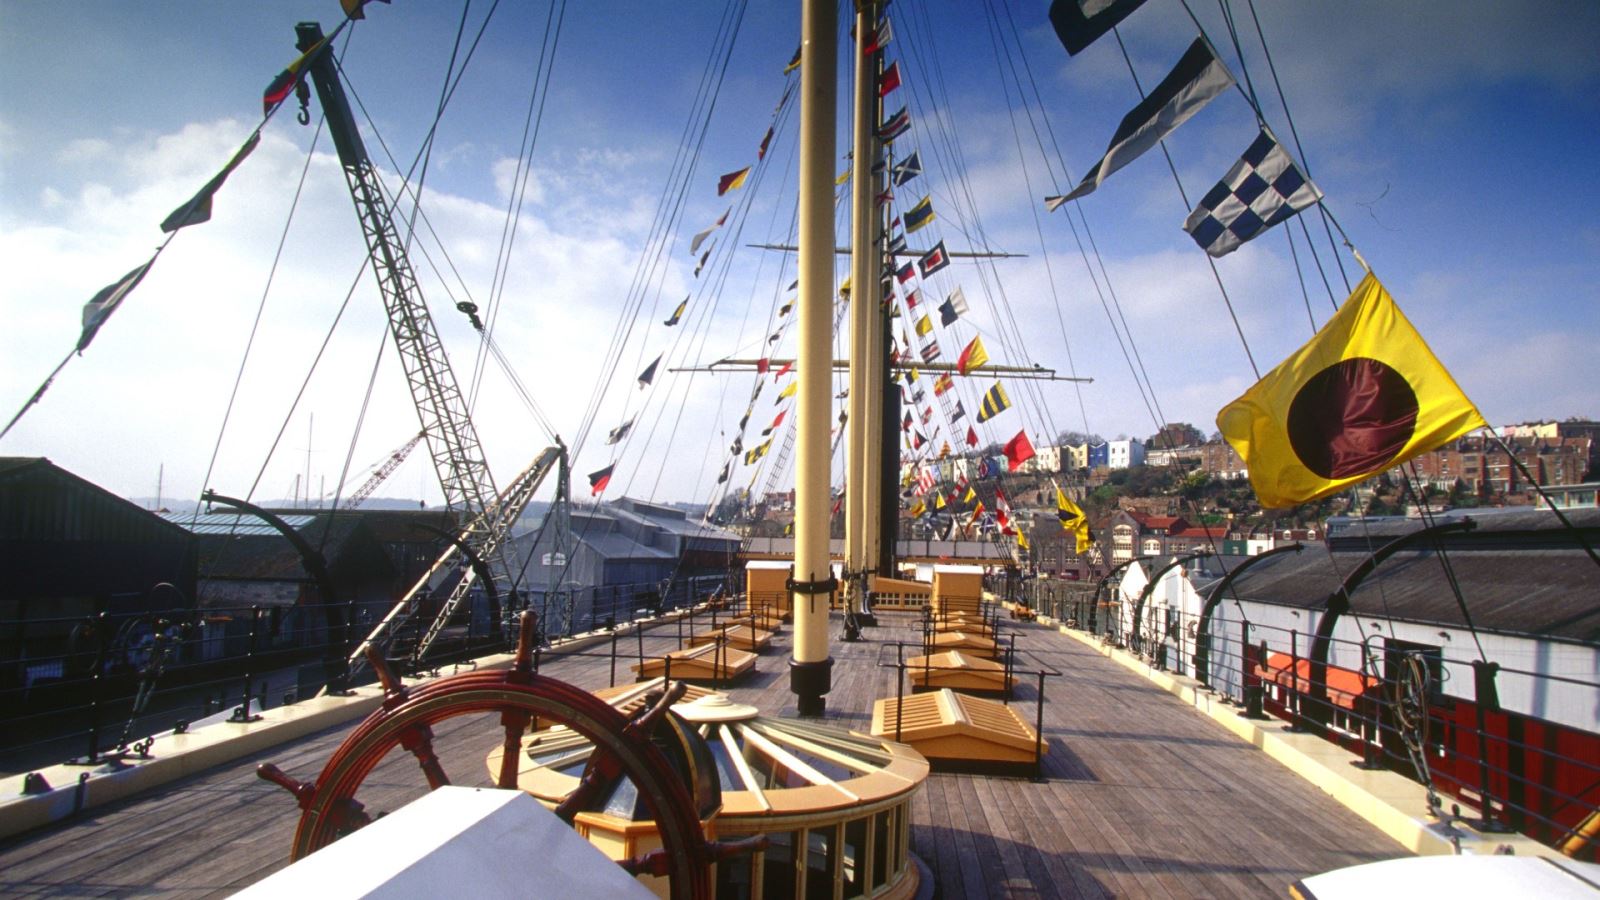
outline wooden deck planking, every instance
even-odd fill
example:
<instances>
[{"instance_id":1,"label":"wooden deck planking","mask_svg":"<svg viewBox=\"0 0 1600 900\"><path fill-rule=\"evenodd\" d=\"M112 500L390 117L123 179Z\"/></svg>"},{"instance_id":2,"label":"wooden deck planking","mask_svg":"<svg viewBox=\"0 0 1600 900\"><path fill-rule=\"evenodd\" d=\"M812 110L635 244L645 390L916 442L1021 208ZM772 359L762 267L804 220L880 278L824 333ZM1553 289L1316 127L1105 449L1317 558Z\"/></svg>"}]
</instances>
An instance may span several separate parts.
<instances>
[{"instance_id":1,"label":"wooden deck planking","mask_svg":"<svg viewBox=\"0 0 1600 900\"><path fill-rule=\"evenodd\" d=\"M1020 624L1021 670L1045 663L1066 673L1046 684L1045 736L1051 743L1044 780L933 774L912 806L912 848L926 861L943 897L1096 897L1281 896L1295 878L1346 865L1403 855L1403 849L1244 742L1126 670L1049 629ZM297 819L291 797L252 775L256 762L274 761L299 780L313 779L346 732L347 725L199 775L0 846L0 894L223 896L283 866ZM894 694L896 673L875 663L895 658L889 641L919 642L908 616L887 613L859 644L835 643L830 722L865 732L873 700ZM483 758L498 737L498 724L475 717L443 724L434 740L442 761L456 784L488 784ZM793 713L786 662L793 631L788 625L731 694L769 714ZM416 766L408 758L384 762L360 799L379 809L422 790ZM602 656L545 657L543 671L592 689L608 684L610 661ZM629 682L639 643L631 632L618 639L617 682ZM653 655L677 648L678 628L672 623L647 633L644 652ZM1034 722L1036 680L1024 676L1016 706L1026 721Z\"/></svg>"}]
</instances>

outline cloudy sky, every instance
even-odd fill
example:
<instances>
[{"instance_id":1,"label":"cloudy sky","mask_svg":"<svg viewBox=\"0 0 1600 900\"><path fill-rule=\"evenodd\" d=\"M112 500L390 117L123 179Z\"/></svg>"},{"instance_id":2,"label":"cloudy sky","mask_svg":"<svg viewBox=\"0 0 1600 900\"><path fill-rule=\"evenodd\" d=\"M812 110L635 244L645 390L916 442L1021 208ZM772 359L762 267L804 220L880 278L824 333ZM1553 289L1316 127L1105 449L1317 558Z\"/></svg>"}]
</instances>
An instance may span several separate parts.
<instances>
[{"instance_id":1,"label":"cloudy sky","mask_svg":"<svg viewBox=\"0 0 1600 900\"><path fill-rule=\"evenodd\" d=\"M664 372L729 356L759 356L793 276L793 259L743 245L791 239L796 110L780 113L772 151L742 191L716 197L717 176L750 164L787 81L781 71L798 41L798 3L574 3L561 18L525 191L517 191L517 158L550 15L545 6L509 3L495 13L440 123L426 174L423 209L438 238L419 236L413 261L501 485L550 441L541 419L577 448L576 478L616 461L612 492L668 500L708 499L751 390L751 377ZM1222 407L1297 347L1329 316L1358 267L1349 252L1331 250L1322 219L1292 222L1216 263L1238 330L1203 255L1179 228L1188 210L1159 152L1134 161L1073 209L1045 215L1039 198L1063 191L1095 161L1138 93L1111 37L1069 60L1048 26L1045 2L898 3L894 45L906 83L888 102L910 104L914 129L896 145L921 150L926 174L897 192L901 209L930 194L939 219L911 243L1027 254L989 264L957 263L924 288L937 298L960 285L974 311L938 337L947 359L978 333L998 361L1036 364L1094 379L1091 384L1007 385L1017 408L988 424L985 440L1071 430L1144 437L1164 418L1211 430ZM1195 11L1237 75L1247 73L1271 126L1290 141L1279 81L1308 167L1355 246L1491 423L1600 415L1600 54L1600 6L1590 3L1274 3L1257 5L1277 77L1268 68L1247 4L1234 3L1244 66L1214 8ZM312 102L312 128L296 124L291 103L267 124L260 147L217 196L213 221L180 232L134 295L0 445L0 455L41 455L121 495L153 496L163 466L168 498L201 491L286 498L308 471L313 494L353 481L418 430L342 177ZM156 225L218 170L259 121L261 89L292 57L294 21L338 18L337 2L74 4L0 0L0 413L8 420L77 340L82 302L146 258L163 237ZM392 186L423 145L455 43L461 4L400 2L375 8L340 50L372 152ZM1220 98L1167 141L1184 191L1197 199L1255 138L1254 113L1237 92ZM1152 88L1194 37L1195 27L1177 0L1152 0L1121 29L1141 84ZM484 364L477 336L453 304L468 297L486 310L497 297L494 339L539 415L499 364ZM378 493L439 502L437 480L419 452ZM686 245L732 202L734 210L701 277ZM745 434L749 446L781 407L769 380ZM787 486L789 477L739 467L732 483ZM632 379L664 352L663 378L641 393ZM509 202L522 196L509 258L500 257ZM468 7L465 47L492 4ZM631 419L633 436L608 448L605 431ZM690 314L673 330L661 323L686 295ZM960 388L967 410L991 382ZM724 68L717 41L735 30Z\"/></svg>"}]
</instances>

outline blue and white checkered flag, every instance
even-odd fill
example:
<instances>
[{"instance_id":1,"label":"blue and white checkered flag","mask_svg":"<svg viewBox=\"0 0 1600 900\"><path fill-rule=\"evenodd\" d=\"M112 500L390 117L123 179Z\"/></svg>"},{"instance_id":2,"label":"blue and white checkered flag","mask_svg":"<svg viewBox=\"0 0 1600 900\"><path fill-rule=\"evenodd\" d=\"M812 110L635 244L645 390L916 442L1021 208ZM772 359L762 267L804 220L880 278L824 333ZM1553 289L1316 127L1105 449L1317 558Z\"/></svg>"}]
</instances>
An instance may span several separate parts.
<instances>
[{"instance_id":1,"label":"blue and white checkered flag","mask_svg":"<svg viewBox=\"0 0 1600 900\"><path fill-rule=\"evenodd\" d=\"M1207 193L1186 220L1184 228L1211 257L1219 257L1231 252L1258 234L1320 200L1323 195L1304 175L1270 133L1264 129L1220 182Z\"/></svg>"}]
</instances>

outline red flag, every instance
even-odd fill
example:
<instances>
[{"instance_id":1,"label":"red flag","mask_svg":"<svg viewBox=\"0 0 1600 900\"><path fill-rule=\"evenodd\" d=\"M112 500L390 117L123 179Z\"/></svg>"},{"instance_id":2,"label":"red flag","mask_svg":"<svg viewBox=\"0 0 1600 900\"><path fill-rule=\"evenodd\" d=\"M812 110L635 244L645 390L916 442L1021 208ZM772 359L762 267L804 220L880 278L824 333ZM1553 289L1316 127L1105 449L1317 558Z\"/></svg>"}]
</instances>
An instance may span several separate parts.
<instances>
[{"instance_id":1,"label":"red flag","mask_svg":"<svg viewBox=\"0 0 1600 900\"><path fill-rule=\"evenodd\" d=\"M758 374L764 374L769 370L770 362L770 358L759 358L756 363L756 370Z\"/></svg>"},{"instance_id":2,"label":"red flag","mask_svg":"<svg viewBox=\"0 0 1600 900\"><path fill-rule=\"evenodd\" d=\"M969 427L966 439L967 444L972 447L976 447L978 445L979 441L974 429L970 426Z\"/></svg>"},{"instance_id":3,"label":"red flag","mask_svg":"<svg viewBox=\"0 0 1600 900\"><path fill-rule=\"evenodd\" d=\"M1003 446L1003 452L1008 462L1008 471L1017 471L1023 463L1036 455L1033 447L1024 430L1020 432Z\"/></svg>"},{"instance_id":4,"label":"red flag","mask_svg":"<svg viewBox=\"0 0 1600 900\"><path fill-rule=\"evenodd\" d=\"M769 427L763 430L762 435L765 436L770 435L783 421L786 415L787 409L780 411Z\"/></svg>"},{"instance_id":5,"label":"red flag","mask_svg":"<svg viewBox=\"0 0 1600 900\"><path fill-rule=\"evenodd\" d=\"M614 468L614 464L589 474L589 480L591 487L591 495L597 495L604 491L612 475Z\"/></svg>"},{"instance_id":6,"label":"red flag","mask_svg":"<svg viewBox=\"0 0 1600 900\"><path fill-rule=\"evenodd\" d=\"M898 66L898 60L889 66L882 74L879 87L879 96L883 97L900 86L901 82Z\"/></svg>"},{"instance_id":7,"label":"red flag","mask_svg":"<svg viewBox=\"0 0 1600 900\"><path fill-rule=\"evenodd\" d=\"M785 363L779 371L775 374L774 379L775 383L791 370L793 366L793 362L792 360Z\"/></svg>"}]
</instances>

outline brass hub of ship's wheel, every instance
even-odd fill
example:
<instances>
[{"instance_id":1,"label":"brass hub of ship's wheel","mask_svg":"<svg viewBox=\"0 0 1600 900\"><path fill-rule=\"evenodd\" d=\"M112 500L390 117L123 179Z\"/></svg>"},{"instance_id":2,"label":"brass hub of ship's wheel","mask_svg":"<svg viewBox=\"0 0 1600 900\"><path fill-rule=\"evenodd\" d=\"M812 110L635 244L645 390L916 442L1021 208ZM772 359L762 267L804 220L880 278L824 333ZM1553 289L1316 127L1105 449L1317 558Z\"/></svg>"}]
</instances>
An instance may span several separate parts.
<instances>
[{"instance_id":1,"label":"brass hub of ship's wheel","mask_svg":"<svg viewBox=\"0 0 1600 900\"><path fill-rule=\"evenodd\" d=\"M271 764L261 765L257 774L293 792L302 811L290 858L296 861L374 820L356 796L360 786L394 748L402 748L415 758L430 790L451 783L432 747L433 725L465 714L498 713L504 742L496 787L516 790L521 740L533 720L564 725L596 745L577 790L554 811L569 824L600 787L623 775L631 779L655 816L662 848L620 864L632 874L668 875L672 898L707 898L711 896L709 863L747 848L706 842L689 790L650 736L670 705L683 694L682 682L631 719L584 690L532 672L533 616L524 613L514 664L510 670L461 673L408 689L375 652L369 656L386 692L383 706L358 725L333 754L314 783L299 783Z\"/></svg>"}]
</instances>

